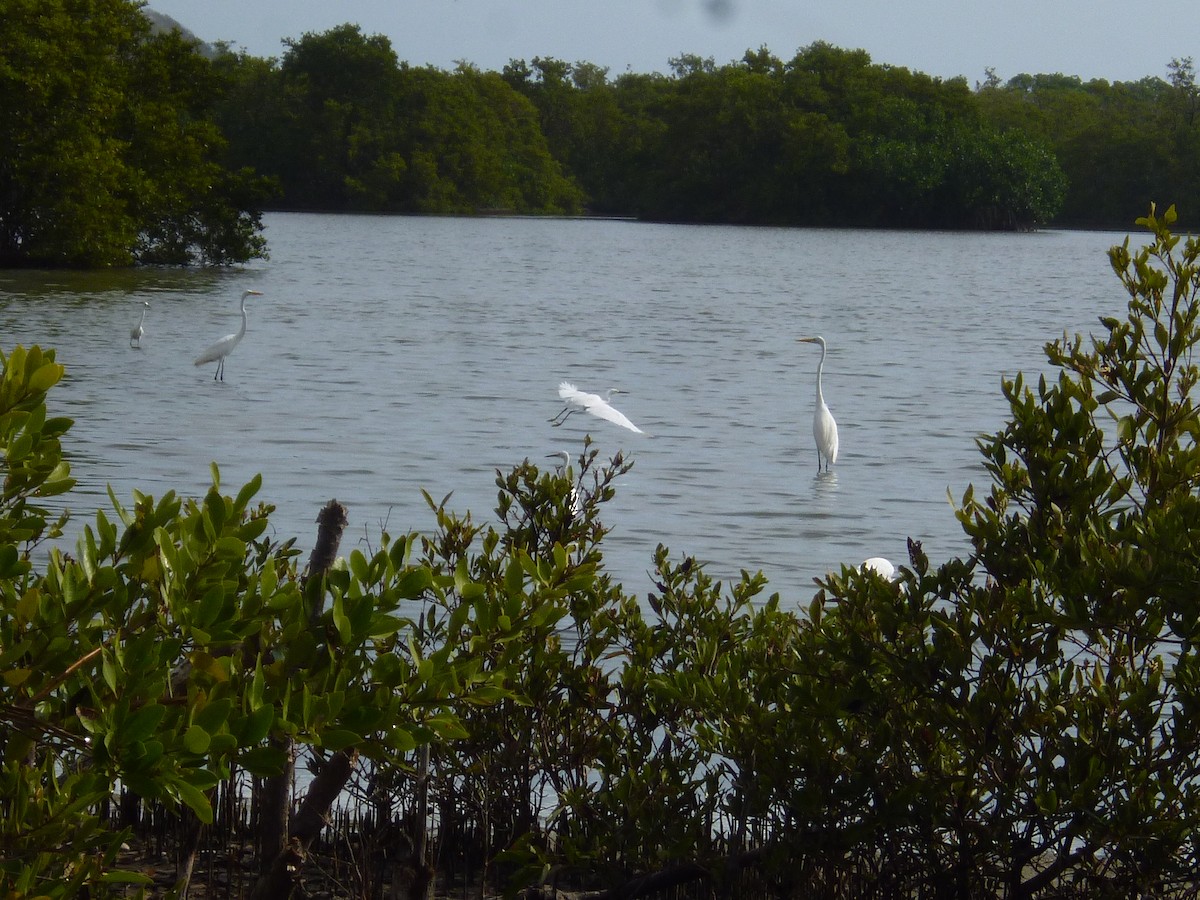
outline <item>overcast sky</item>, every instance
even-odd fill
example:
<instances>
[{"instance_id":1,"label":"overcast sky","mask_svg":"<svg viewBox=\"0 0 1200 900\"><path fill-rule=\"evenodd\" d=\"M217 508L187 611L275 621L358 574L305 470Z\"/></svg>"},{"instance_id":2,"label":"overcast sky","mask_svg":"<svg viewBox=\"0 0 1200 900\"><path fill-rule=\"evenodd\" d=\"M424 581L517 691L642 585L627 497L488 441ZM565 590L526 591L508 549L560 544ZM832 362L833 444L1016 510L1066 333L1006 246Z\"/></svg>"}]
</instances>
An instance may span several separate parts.
<instances>
[{"instance_id":1,"label":"overcast sky","mask_svg":"<svg viewBox=\"0 0 1200 900\"><path fill-rule=\"evenodd\" d=\"M258 57L279 57L284 50L280 40L323 31L348 22L358 24L365 34L386 34L401 61L451 70L460 59L486 70L500 71L509 60L551 57L570 62L586 61L609 69L610 78L625 72L668 72L670 58L689 53L725 64L763 46L786 62L801 48L819 40L847 49L865 49L874 61L948 78L964 75L973 86L990 66L1003 81L1017 74L1055 73L1130 82L1146 76L1164 77L1171 58L1200 57L1200 6L1196 0L1157 0L1143 3L1111 0L852 0L845 2L794 0L150 0L149 7L173 17L205 41L223 40Z\"/></svg>"}]
</instances>

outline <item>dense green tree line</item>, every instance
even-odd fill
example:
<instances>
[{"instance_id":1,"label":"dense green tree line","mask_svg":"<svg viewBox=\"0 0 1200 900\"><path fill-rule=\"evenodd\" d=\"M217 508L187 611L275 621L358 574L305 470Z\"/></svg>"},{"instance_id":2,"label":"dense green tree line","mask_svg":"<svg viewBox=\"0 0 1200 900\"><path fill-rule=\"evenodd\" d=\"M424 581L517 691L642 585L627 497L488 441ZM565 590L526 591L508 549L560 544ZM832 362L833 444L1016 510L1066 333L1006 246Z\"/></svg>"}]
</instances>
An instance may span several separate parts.
<instances>
[{"instance_id":1,"label":"dense green tree line","mask_svg":"<svg viewBox=\"0 0 1200 900\"><path fill-rule=\"evenodd\" d=\"M1048 149L1015 131L1001 132L986 123L964 81L945 82L903 69L873 65L865 51L845 51L818 42L784 63L764 50L748 52L740 62L716 68L711 61L687 56L673 61L674 76L623 75L610 84L589 67L536 59L532 67L516 61L505 68L505 77L540 106L554 150L580 180L596 210L678 220L789 224L845 224L920 227L1028 227L1047 221L1057 208L1063 179Z\"/></svg>"},{"instance_id":2,"label":"dense green tree line","mask_svg":"<svg viewBox=\"0 0 1200 900\"><path fill-rule=\"evenodd\" d=\"M462 64L453 74L398 64L386 39L346 26L290 41L280 62L226 56L221 63L234 93L220 120L236 139L234 161L280 177L284 205L426 212L498 208L524 212L575 209L669 220L747 223L1023 228L1046 224L1124 226L1125 211L1153 198L1189 200L1200 191L1200 124L1196 119L1197 93L1190 59L1172 61L1169 81L1150 77L1131 85L1058 76L1017 76L1002 86L993 74L973 91L962 78L947 81L873 62L867 54L815 42L785 62L762 48L724 66L691 55L672 60L672 75L626 73L612 80L601 67L546 58L511 61L497 77Z\"/></svg>"},{"instance_id":3,"label":"dense green tree line","mask_svg":"<svg viewBox=\"0 0 1200 900\"><path fill-rule=\"evenodd\" d=\"M1119 226L1123 211L1152 199L1176 203L1189 210L1200 209L1200 95L1191 57L1170 60L1167 80L1149 77L1130 83L1088 80L1060 75L1019 75L1001 86L992 73L976 93L983 114L998 127L1027 134L1049 145L1068 178L1063 207L1054 220L1067 226Z\"/></svg>"},{"instance_id":4,"label":"dense green tree line","mask_svg":"<svg viewBox=\"0 0 1200 900\"><path fill-rule=\"evenodd\" d=\"M345 26L290 42L280 63L226 55L215 63L227 86L217 116L230 140L230 157L235 166L247 165L276 179L280 189L276 203L286 208L427 213L468 213L492 209L532 213L578 212L583 197L549 153L535 108L495 75L462 64L453 74L400 64L386 37L363 35L356 26Z\"/></svg>"},{"instance_id":5,"label":"dense green tree line","mask_svg":"<svg viewBox=\"0 0 1200 900\"><path fill-rule=\"evenodd\" d=\"M495 208L520 212L571 211L584 204L594 213L704 222L1023 228L1047 222L1060 204L1064 180L1048 147L1015 129L1001 130L987 122L967 85L871 64L868 54L814 44L785 64L762 49L722 68L689 56L674 61L674 76L626 74L611 82L600 67L539 58L509 63L500 76L462 65L452 73L398 64L386 39L344 27L290 41L279 64L228 55L219 62L232 88L220 119L232 140L233 160L279 178L286 207L453 212Z\"/></svg>"},{"instance_id":6,"label":"dense green tree line","mask_svg":"<svg viewBox=\"0 0 1200 900\"><path fill-rule=\"evenodd\" d=\"M444 873L470 848L487 860L485 881L515 897L634 896L700 881L694 896L1130 897L1192 895L1200 858L1200 651L1200 414L1194 398L1200 378L1200 240L1173 234L1174 211L1141 220L1150 232L1141 249L1114 246L1109 260L1130 298L1125 316L1106 317L1092 342L1066 336L1046 347L1058 377L1004 382L1009 421L979 442L991 488L967 491L956 511L973 552L936 565L913 543L897 581L846 566L810 598L763 597L763 574L715 584L696 560L655 551L655 589L641 602L605 574L603 509L628 461L599 462L586 442L577 471L541 472L527 461L499 474L495 524L481 525L429 500L436 524L427 534L383 535L339 559L315 551L302 572L294 539L274 540L257 477L231 497L222 492L217 470L204 498L134 496L97 513L70 553L44 546L65 524L44 505L73 487L62 449L72 423L49 413L50 393L65 371L52 352L17 347L0 358L0 889L6 897L108 897L149 878L115 861L126 830L113 830L102 814L118 785L195 823L213 821L213 792L239 769L267 779L286 771L291 746L313 758L313 781L274 849L262 847L258 896L285 896L314 831L356 764L368 770L366 800L392 824L363 855L408 849L402 863L422 869L434 858L424 830L432 827ZM364 864L340 890L376 896L385 886Z\"/></svg>"},{"instance_id":7,"label":"dense green tree line","mask_svg":"<svg viewBox=\"0 0 1200 900\"><path fill-rule=\"evenodd\" d=\"M1190 58L1171 61L1167 78L1115 84L1056 75L1018 76L1003 84L992 73L973 91L963 78L944 80L872 61L866 52L813 43L785 61L761 47L726 65L686 54L672 61L671 75L626 73L614 78L594 64L539 58L512 61L498 74L462 62L453 72L401 62L387 38L347 25L286 41L280 59L260 59L220 48L211 60L177 33L152 34L136 0L9 0L0 27L0 265L83 265L240 262L264 252L258 212L263 207L418 213L593 213L700 222L1021 229L1047 224L1124 226L1127 211L1153 199L1200 208L1200 99Z\"/></svg>"}]
</instances>

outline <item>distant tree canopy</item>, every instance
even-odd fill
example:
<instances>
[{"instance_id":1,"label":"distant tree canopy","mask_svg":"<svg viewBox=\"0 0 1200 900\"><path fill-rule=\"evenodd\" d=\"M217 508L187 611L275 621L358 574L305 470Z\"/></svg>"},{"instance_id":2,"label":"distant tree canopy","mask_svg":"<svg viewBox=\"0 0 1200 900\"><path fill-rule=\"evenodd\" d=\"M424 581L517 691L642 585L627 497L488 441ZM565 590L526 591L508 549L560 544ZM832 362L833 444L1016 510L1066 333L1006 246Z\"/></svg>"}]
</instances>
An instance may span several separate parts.
<instances>
[{"instance_id":1,"label":"distant tree canopy","mask_svg":"<svg viewBox=\"0 0 1200 900\"><path fill-rule=\"evenodd\" d=\"M671 61L671 75L626 73L612 80L602 66L540 57L510 61L499 74L462 62L451 72L401 62L387 39L349 24L287 41L281 59L261 59L218 47L211 60L177 32L152 35L139 0L9 0L0 26L0 265L100 266L136 263L232 263L264 253L259 211L264 204L286 209L434 213L604 214L676 221L756 224L1021 229L1047 224L1118 227L1149 200L1200 210L1200 95L1191 58L1171 60L1167 78L1112 84L1061 75L1018 75L1004 84L991 69L973 91L963 78L944 80L871 61L868 53L815 42L785 62L763 47L725 65L686 53Z\"/></svg>"},{"instance_id":2,"label":"distant tree canopy","mask_svg":"<svg viewBox=\"0 0 1200 900\"><path fill-rule=\"evenodd\" d=\"M673 76L627 74L611 82L601 67L546 58L512 61L498 76L461 63L453 74L399 63L388 40L348 25L290 42L278 64L229 54L218 62L229 87L220 115L234 161L278 178L284 207L439 212L503 209L519 212L592 212L669 220L744 223L1026 228L1046 222L1057 212L1066 184L1047 142L989 124L963 80L945 81L871 63L868 54L815 43L786 64L762 49L724 67L690 55L672 61Z\"/></svg>"},{"instance_id":3,"label":"distant tree canopy","mask_svg":"<svg viewBox=\"0 0 1200 900\"><path fill-rule=\"evenodd\" d=\"M281 188L279 203L286 208L423 213L470 213L492 209L524 213L573 213L581 210L583 195L552 156L540 126L537 108L499 77L462 63L454 73L400 64L386 36L364 36L357 26L348 25L286 42L287 49L278 65L246 56L226 55L216 63L228 85L219 117L231 142L230 155L234 165L248 165L277 179Z\"/></svg>"},{"instance_id":4,"label":"distant tree canopy","mask_svg":"<svg viewBox=\"0 0 1200 900\"><path fill-rule=\"evenodd\" d=\"M994 78L975 93L983 115L1002 130L1026 134L1050 147L1067 176L1067 189L1057 223L1078 226L1124 226L1125 211L1150 198L1177 203L1182 210L1200 210L1200 91L1197 87L1192 58L1175 58L1167 65L1169 79L1147 78L1131 83L1110 83L1101 79L1083 83L1079 78L1060 75L1018 75L1001 87Z\"/></svg>"},{"instance_id":5,"label":"distant tree canopy","mask_svg":"<svg viewBox=\"0 0 1200 900\"><path fill-rule=\"evenodd\" d=\"M0 265L87 266L127 265L133 262L176 263L225 263L243 261L261 253L264 248L256 206L266 197L257 175L227 170L220 157L223 139L209 112L219 92L210 66L178 33L154 36L137 3L122 0L9 0L0 19L0 205Z\"/></svg>"},{"instance_id":6,"label":"distant tree canopy","mask_svg":"<svg viewBox=\"0 0 1200 900\"><path fill-rule=\"evenodd\" d=\"M725 66L691 54L671 60L671 75L627 73L611 80L602 66L543 57L511 61L498 76L461 63L453 73L398 62L388 40L349 25L289 42L282 61L227 55L217 63L228 79L220 120L232 143L232 161L279 178L284 207L440 212L504 209L520 212L588 211L666 220L764 224L1023 229L1048 224L1125 227L1129 211L1151 200L1188 202L1200 191L1198 99L1191 59L1171 61L1169 81L1150 77L1133 84L1085 83L1063 75L1016 76L1004 85L992 70L973 91L963 78L944 80L871 61L868 53L815 42L785 62L762 47Z\"/></svg>"}]
</instances>

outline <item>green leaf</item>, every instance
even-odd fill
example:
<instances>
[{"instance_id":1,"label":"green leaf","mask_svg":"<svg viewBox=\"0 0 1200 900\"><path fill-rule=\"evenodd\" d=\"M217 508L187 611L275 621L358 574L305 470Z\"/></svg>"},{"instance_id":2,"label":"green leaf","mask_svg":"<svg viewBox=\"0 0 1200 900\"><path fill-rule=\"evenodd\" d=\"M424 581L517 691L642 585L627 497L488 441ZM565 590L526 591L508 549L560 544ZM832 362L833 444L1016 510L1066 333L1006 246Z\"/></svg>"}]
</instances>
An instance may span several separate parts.
<instances>
[{"instance_id":1,"label":"green leaf","mask_svg":"<svg viewBox=\"0 0 1200 900\"><path fill-rule=\"evenodd\" d=\"M369 567L368 562L365 557L358 549L353 550L348 558L348 564L351 572L355 579L362 584L368 584L370 580L369 577Z\"/></svg>"},{"instance_id":2,"label":"green leaf","mask_svg":"<svg viewBox=\"0 0 1200 900\"><path fill-rule=\"evenodd\" d=\"M372 616L367 636L373 639L380 640L393 636L407 624L407 620L393 615L378 613Z\"/></svg>"},{"instance_id":3,"label":"green leaf","mask_svg":"<svg viewBox=\"0 0 1200 900\"><path fill-rule=\"evenodd\" d=\"M262 705L250 713L243 721L241 731L242 743L246 745L256 744L266 738L274 721L274 709L268 705Z\"/></svg>"},{"instance_id":4,"label":"green leaf","mask_svg":"<svg viewBox=\"0 0 1200 900\"><path fill-rule=\"evenodd\" d=\"M245 509L250 501L258 492L261 488L262 482L262 476L260 472L254 476L251 480L244 485L238 494L235 503L235 508L240 509Z\"/></svg>"},{"instance_id":5,"label":"green leaf","mask_svg":"<svg viewBox=\"0 0 1200 900\"><path fill-rule=\"evenodd\" d=\"M349 644L353 635L350 621L345 613L343 599L340 593L334 594L334 602L332 612L333 623L338 632L340 639L343 644Z\"/></svg>"},{"instance_id":6,"label":"green leaf","mask_svg":"<svg viewBox=\"0 0 1200 900\"><path fill-rule=\"evenodd\" d=\"M361 736L348 730L340 729L331 729L323 732L319 735L321 746L332 751L336 751L361 744L364 740Z\"/></svg>"},{"instance_id":7,"label":"green leaf","mask_svg":"<svg viewBox=\"0 0 1200 900\"><path fill-rule=\"evenodd\" d=\"M32 391L45 392L59 382L66 369L61 365L51 362L47 362L31 374L27 383Z\"/></svg>"},{"instance_id":8,"label":"green leaf","mask_svg":"<svg viewBox=\"0 0 1200 900\"><path fill-rule=\"evenodd\" d=\"M108 687L114 694L118 693L119 680L117 667L115 661L110 653L106 651L101 653L102 659L102 673L104 680Z\"/></svg>"},{"instance_id":9,"label":"green leaf","mask_svg":"<svg viewBox=\"0 0 1200 900\"><path fill-rule=\"evenodd\" d=\"M215 734L226 722L232 709L233 702L231 698L223 698L209 702L195 715L194 722L211 734Z\"/></svg>"},{"instance_id":10,"label":"green leaf","mask_svg":"<svg viewBox=\"0 0 1200 900\"><path fill-rule=\"evenodd\" d=\"M389 746L398 751L403 752L409 752L413 750L418 746L417 742L411 732L404 728L399 726L395 726L387 734L387 742Z\"/></svg>"},{"instance_id":11,"label":"green leaf","mask_svg":"<svg viewBox=\"0 0 1200 900\"><path fill-rule=\"evenodd\" d=\"M213 824L213 811L205 793L197 787L181 779L174 779L171 785L179 800L193 810L203 824Z\"/></svg>"},{"instance_id":12,"label":"green leaf","mask_svg":"<svg viewBox=\"0 0 1200 900\"><path fill-rule=\"evenodd\" d=\"M506 570L504 580L504 587L505 593L509 596L515 596L521 593L524 582L524 572L520 562L516 560L512 560Z\"/></svg>"},{"instance_id":13,"label":"green leaf","mask_svg":"<svg viewBox=\"0 0 1200 900\"><path fill-rule=\"evenodd\" d=\"M185 748L191 753L198 755L204 754L209 748L211 741L211 737L205 729L198 725L194 724L188 728L183 738Z\"/></svg>"},{"instance_id":14,"label":"green leaf","mask_svg":"<svg viewBox=\"0 0 1200 900\"><path fill-rule=\"evenodd\" d=\"M165 707L156 703L151 703L138 710L126 720L121 735L123 741L133 742L146 740L160 725L167 711Z\"/></svg>"},{"instance_id":15,"label":"green leaf","mask_svg":"<svg viewBox=\"0 0 1200 900\"><path fill-rule=\"evenodd\" d=\"M239 765L255 776L263 777L282 773L289 757L283 748L272 746L263 746L250 749L239 755L238 760Z\"/></svg>"},{"instance_id":16,"label":"green leaf","mask_svg":"<svg viewBox=\"0 0 1200 900\"><path fill-rule=\"evenodd\" d=\"M265 681L261 655L256 659L254 675L251 682L248 698L251 710L255 711L261 707L263 703Z\"/></svg>"},{"instance_id":17,"label":"green leaf","mask_svg":"<svg viewBox=\"0 0 1200 900\"><path fill-rule=\"evenodd\" d=\"M400 574L395 586L395 594L402 599L413 599L419 596L432 585L432 574L428 568L422 567L414 567L406 570Z\"/></svg>"}]
</instances>

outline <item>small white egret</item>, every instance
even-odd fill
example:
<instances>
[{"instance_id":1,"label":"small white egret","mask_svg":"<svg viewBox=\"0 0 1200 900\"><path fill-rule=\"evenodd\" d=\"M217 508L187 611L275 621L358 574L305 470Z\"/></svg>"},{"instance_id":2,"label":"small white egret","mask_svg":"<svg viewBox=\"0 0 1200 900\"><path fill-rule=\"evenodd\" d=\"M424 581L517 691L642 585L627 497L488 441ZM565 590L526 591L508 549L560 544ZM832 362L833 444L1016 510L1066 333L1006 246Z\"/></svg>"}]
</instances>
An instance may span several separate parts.
<instances>
[{"instance_id":1,"label":"small white egret","mask_svg":"<svg viewBox=\"0 0 1200 900\"><path fill-rule=\"evenodd\" d=\"M616 388L608 388L607 397L602 397L597 394L580 391L571 383L561 382L558 390L559 396L567 404L560 413L550 420L555 426L559 426L573 413L582 410L607 421L611 422L638 433L645 433L609 402L613 394L624 392Z\"/></svg>"},{"instance_id":2,"label":"small white egret","mask_svg":"<svg viewBox=\"0 0 1200 900\"><path fill-rule=\"evenodd\" d=\"M872 557L865 560L860 567L864 571L873 571L888 580L896 580L897 576L897 570L893 563L889 560L883 557Z\"/></svg>"},{"instance_id":3,"label":"small white egret","mask_svg":"<svg viewBox=\"0 0 1200 900\"><path fill-rule=\"evenodd\" d=\"M837 424L823 398L822 385L822 372L827 350L826 340L821 336L797 338L798 342L817 343L821 348L821 358L817 368L816 393L816 405L813 421L813 432L818 452L818 472L821 471L822 456L825 460L825 470L829 472L829 466L836 461L839 445Z\"/></svg>"},{"instance_id":4,"label":"small white egret","mask_svg":"<svg viewBox=\"0 0 1200 900\"><path fill-rule=\"evenodd\" d=\"M143 308L139 322L130 332L130 347L136 349L140 349L140 340L144 333L144 322L149 306L148 301L143 301Z\"/></svg>"},{"instance_id":5,"label":"small white egret","mask_svg":"<svg viewBox=\"0 0 1200 900\"><path fill-rule=\"evenodd\" d=\"M574 483L572 474L569 469L571 454L565 450L559 450L547 455L547 458L557 458L561 461L559 465L564 476L572 478L571 499L571 513L573 517L583 514L583 496L579 485Z\"/></svg>"},{"instance_id":6,"label":"small white egret","mask_svg":"<svg viewBox=\"0 0 1200 900\"><path fill-rule=\"evenodd\" d=\"M260 296L262 292L255 290L245 290L241 299L241 326L237 332L227 335L210 346L198 357L194 360L194 364L198 366L214 361L218 363L214 377L214 381L219 377L223 382L223 371L226 358L242 339L245 334L247 325L246 300L251 296Z\"/></svg>"}]
</instances>

